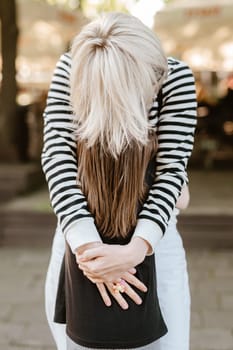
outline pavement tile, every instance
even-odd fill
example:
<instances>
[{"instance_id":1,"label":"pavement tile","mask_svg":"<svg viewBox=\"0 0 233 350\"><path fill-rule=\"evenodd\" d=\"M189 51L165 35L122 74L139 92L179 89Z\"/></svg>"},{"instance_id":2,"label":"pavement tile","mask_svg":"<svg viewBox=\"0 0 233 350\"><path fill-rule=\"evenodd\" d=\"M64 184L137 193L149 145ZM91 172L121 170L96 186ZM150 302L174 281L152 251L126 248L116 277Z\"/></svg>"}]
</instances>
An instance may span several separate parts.
<instances>
[{"instance_id":1,"label":"pavement tile","mask_svg":"<svg viewBox=\"0 0 233 350\"><path fill-rule=\"evenodd\" d=\"M25 328L25 324L23 323L10 323L2 322L1 320L0 327L0 349L3 350L4 350L3 345L4 344L10 344L13 342L21 341L19 340L22 339L24 332Z\"/></svg>"},{"instance_id":2,"label":"pavement tile","mask_svg":"<svg viewBox=\"0 0 233 350\"><path fill-rule=\"evenodd\" d=\"M196 328L198 329L193 329L191 333L191 341L192 345L191 350L194 348L198 350L232 350L233 346L233 336L231 331L221 328L207 328L203 329L203 328L200 329Z\"/></svg>"},{"instance_id":3,"label":"pavement tile","mask_svg":"<svg viewBox=\"0 0 233 350\"><path fill-rule=\"evenodd\" d=\"M5 303L0 302L0 322L6 322L9 318L9 316L11 312L12 305L7 304L4 302Z\"/></svg>"},{"instance_id":4,"label":"pavement tile","mask_svg":"<svg viewBox=\"0 0 233 350\"><path fill-rule=\"evenodd\" d=\"M232 315L233 313L233 295L231 294L222 294L220 298L220 303L223 310L232 310Z\"/></svg>"},{"instance_id":5,"label":"pavement tile","mask_svg":"<svg viewBox=\"0 0 233 350\"><path fill-rule=\"evenodd\" d=\"M191 327L194 328L199 328L203 325L202 314L201 316L200 312L194 311L191 314ZM192 309L196 309L193 306L193 301L192 304Z\"/></svg>"},{"instance_id":6,"label":"pavement tile","mask_svg":"<svg viewBox=\"0 0 233 350\"><path fill-rule=\"evenodd\" d=\"M33 323L35 327L39 324L43 324L47 322L46 321L43 305L41 305L41 300L43 300L42 298L36 303L32 303L25 300L24 301L24 302L19 304L15 304L13 310L11 314L10 321L15 323L19 323L22 322L26 325L29 326Z\"/></svg>"},{"instance_id":7,"label":"pavement tile","mask_svg":"<svg viewBox=\"0 0 233 350\"><path fill-rule=\"evenodd\" d=\"M217 328L223 328L226 330L232 331L233 329L233 317L232 310L204 310L202 311L203 315L204 325L208 325L208 327ZM232 342L232 349L233 347L233 340Z\"/></svg>"},{"instance_id":8,"label":"pavement tile","mask_svg":"<svg viewBox=\"0 0 233 350\"><path fill-rule=\"evenodd\" d=\"M43 322L45 323L38 325L34 324L32 321L30 326L25 327L22 337L17 341L17 345L23 347L31 349L42 349L52 347L54 347L53 339L52 338L48 328L47 323Z\"/></svg>"},{"instance_id":9,"label":"pavement tile","mask_svg":"<svg viewBox=\"0 0 233 350\"><path fill-rule=\"evenodd\" d=\"M190 287L191 291L192 307L193 309L197 311L201 311L204 309L208 308L208 310L212 310L212 309L216 310L219 309L220 305L220 303L219 296L215 293L213 293L209 292L204 295L198 292L199 291L195 292L191 283Z\"/></svg>"},{"instance_id":10,"label":"pavement tile","mask_svg":"<svg viewBox=\"0 0 233 350\"><path fill-rule=\"evenodd\" d=\"M228 269L224 269L217 267L219 268L215 268L214 273L214 274L216 277L220 277L224 276L226 278L233 279L233 268L232 270Z\"/></svg>"},{"instance_id":11,"label":"pavement tile","mask_svg":"<svg viewBox=\"0 0 233 350\"><path fill-rule=\"evenodd\" d=\"M229 279L222 276L215 279L216 278L211 278L205 281L202 281L201 285L200 286L201 291L205 292L210 292L210 293L215 290L216 291L223 292L227 292L227 291L231 292L233 289L233 279Z\"/></svg>"}]
</instances>

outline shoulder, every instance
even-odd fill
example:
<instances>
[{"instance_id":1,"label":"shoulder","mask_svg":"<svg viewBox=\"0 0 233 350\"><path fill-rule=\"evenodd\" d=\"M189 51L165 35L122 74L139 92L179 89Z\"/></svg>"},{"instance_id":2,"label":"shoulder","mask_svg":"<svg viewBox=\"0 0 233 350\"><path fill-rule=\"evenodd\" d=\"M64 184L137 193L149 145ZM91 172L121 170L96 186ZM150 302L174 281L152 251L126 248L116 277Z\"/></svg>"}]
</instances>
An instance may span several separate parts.
<instances>
[{"instance_id":1,"label":"shoulder","mask_svg":"<svg viewBox=\"0 0 233 350\"><path fill-rule=\"evenodd\" d=\"M191 69L187 63L181 60L179 60L175 58L171 57L167 57L168 69L169 73L170 73L177 70L178 69L187 69L191 70Z\"/></svg>"},{"instance_id":2,"label":"shoulder","mask_svg":"<svg viewBox=\"0 0 233 350\"><path fill-rule=\"evenodd\" d=\"M71 65L71 56L70 52L67 52L63 53L60 57L60 58L58 62L64 63L65 64L70 67Z\"/></svg>"},{"instance_id":3,"label":"shoulder","mask_svg":"<svg viewBox=\"0 0 233 350\"><path fill-rule=\"evenodd\" d=\"M56 67L56 69L62 71L67 74L70 74L71 64L71 56L69 52L67 52L62 54L57 62Z\"/></svg>"},{"instance_id":4,"label":"shoulder","mask_svg":"<svg viewBox=\"0 0 233 350\"><path fill-rule=\"evenodd\" d=\"M187 63L185 62L172 57L168 57L167 59L168 65L168 76L167 81L172 75L172 77L177 74L178 75L181 77L186 76L193 77L193 73L191 69Z\"/></svg>"},{"instance_id":5,"label":"shoulder","mask_svg":"<svg viewBox=\"0 0 233 350\"><path fill-rule=\"evenodd\" d=\"M71 58L69 53L65 53L60 56L60 57L57 62L54 70L52 78L48 95L49 98L56 98L54 99L61 98L62 100L66 100L69 98L70 90L70 78L71 62Z\"/></svg>"},{"instance_id":6,"label":"shoulder","mask_svg":"<svg viewBox=\"0 0 233 350\"><path fill-rule=\"evenodd\" d=\"M188 64L183 61L176 59L172 57L168 57L167 59L168 65L168 73L167 77L163 83L162 87L163 93L163 95L169 92L174 92L178 89L183 91L194 90L195 90L195 82L193 73L191 69L188 65Z\"/></svg>"}]
</instances>

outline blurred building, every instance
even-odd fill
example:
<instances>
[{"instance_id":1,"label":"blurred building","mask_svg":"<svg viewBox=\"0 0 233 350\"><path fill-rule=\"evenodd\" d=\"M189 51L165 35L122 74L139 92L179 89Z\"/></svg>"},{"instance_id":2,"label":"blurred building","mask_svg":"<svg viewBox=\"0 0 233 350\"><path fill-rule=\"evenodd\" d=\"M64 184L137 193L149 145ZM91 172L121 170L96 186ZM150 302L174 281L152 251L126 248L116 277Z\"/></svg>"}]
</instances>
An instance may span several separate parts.
<instances>
[{"instance_id":1,"label":"blurred building","mask_svg":"<svg viewBox=\"0 0 233 350\"><path fill-rule=\"evenodd\" d=\"M212 167L214 163L225 164L233 167L233 119L232 96L233 86L228 82L232 81L233 63L233 0L212 1L200 0L181 1L174 1L155 14L153 30L159 35L167 55L175 57L187 62L195 74L198 100L198 120L196 140L192 159L194 163L198 163L207 167Z\"/></svg>"},{"instance_id":2,"label":"blurred building","mask_svg":"<svg viewBox=\"0 0 233 350\"><path fill-rule=\"evenodd\" d=\"M17 23L19 30L16 64L17 73L18 93L17 99L18 107L17 114L18 114L20 130L18 130L19 140L17 140L21 161L39 160L42 146L42 138L43 120L42 115L45 105L47 93L55 65L61 54L65 52L69 48L71 39L78 33L83 25L87 23L87 19L80 11L61 6L49 4L45 1L16 0L17 12ZM1 54L0 56L0 69L1 67Z\"/></svg>"},{"instance_id":3,"label":"blurred building","mask_svg":"<svg viewBox=\"0 0 233 350\"><path fill-rule=\"evenodd\" d=\"M82 13L77 10L68 9L57 5L50 5L45 1L39 1L17 0L19 35L17 62L18 74L17 78L20 85L34 87L48 88L52 72L57 61L60 55L69 47L70 41L76 33L78 33L81 27L87 20Z\"/></svg>"},{"instance_id":4,"label":"blurred building","mask_svg":"<svg viewBox=\"0 0 233 350\"><path fill-rule=\"evenodd\" d=\"M193 69L200 71L233 71L233 0L212 1L200 0L196 0L177 2L174 1L156 14L154 22L154 29L159 35L163 43L164 48L169 55L173 55L182 59L191 65Z\"/></svg>"}]
</instances>

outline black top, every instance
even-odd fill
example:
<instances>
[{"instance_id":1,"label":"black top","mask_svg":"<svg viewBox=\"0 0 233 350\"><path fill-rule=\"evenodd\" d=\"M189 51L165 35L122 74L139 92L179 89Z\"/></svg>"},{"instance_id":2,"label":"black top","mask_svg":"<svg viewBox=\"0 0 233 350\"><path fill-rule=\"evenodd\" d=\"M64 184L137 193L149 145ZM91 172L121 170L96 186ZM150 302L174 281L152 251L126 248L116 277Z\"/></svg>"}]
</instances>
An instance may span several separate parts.
<instances>
[{"instance_id":1,"label":"black top","mask_svg":"<svg viewBox=\"0 0 233 350\"><path fill-rule=\"evenodd\" d=\"M147 256L143 262L135 268L137 271L136 276L147 286L148 290L146 293L137 291L143 301L141 305L136 305L125 293L124 296L129 305L129 309L123 310L114 299L110 307L105 306L103 301L96 286L86 278L78 267L75 257L67 243L65 257L61 270L56 305L55 316L54 321L60 323L67 323L67 334L74 342L80 345L92 348L126 349L140 347L151 343L165 334L167 329L161 314L157 295L155 266L154 255ZM149 164L147 171L146 180L149 186L153 183L155 160L154 158ZM127 239L122 240L102 237L104 243L117 244L127 244L132 236L133 232L128 235Z\"/></svg>"}]
</instances>

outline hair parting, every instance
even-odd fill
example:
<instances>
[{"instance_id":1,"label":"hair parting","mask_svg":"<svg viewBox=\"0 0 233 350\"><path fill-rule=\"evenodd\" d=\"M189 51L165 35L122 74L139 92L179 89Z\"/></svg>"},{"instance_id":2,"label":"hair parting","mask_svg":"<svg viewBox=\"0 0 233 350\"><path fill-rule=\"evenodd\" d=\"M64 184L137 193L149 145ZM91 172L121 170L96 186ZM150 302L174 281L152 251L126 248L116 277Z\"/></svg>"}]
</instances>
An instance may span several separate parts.
<instances>
[{"instance_id":1,"label":"hair parting","mask_svg":"<svg viewBox=\"0 0 233 350\"><path fill-rule=\"evenodd\" d=\"M98 142L116 158L133 140L145 146L148 140L148 130L150 126L148 119L148 114L154 98L157 94L167 74L167 60L159 40L151 30L135 17L120 13L109 13L86 25L74 39L71 50L72 63L71 70L71 101L74 113L75 130L78 139L86 142L89 148Z\"/></svg>"}]
</instances>

